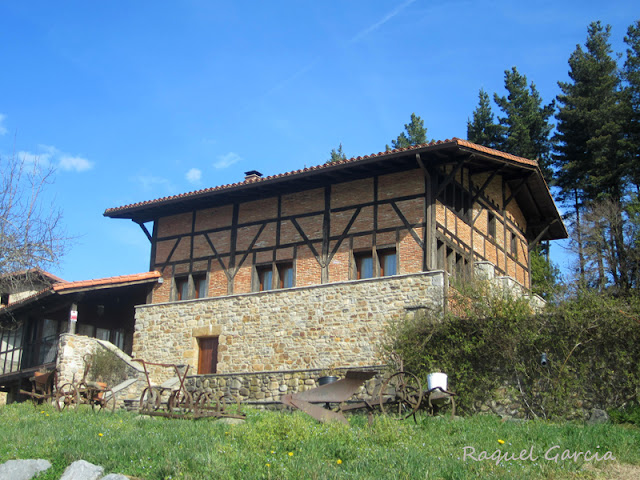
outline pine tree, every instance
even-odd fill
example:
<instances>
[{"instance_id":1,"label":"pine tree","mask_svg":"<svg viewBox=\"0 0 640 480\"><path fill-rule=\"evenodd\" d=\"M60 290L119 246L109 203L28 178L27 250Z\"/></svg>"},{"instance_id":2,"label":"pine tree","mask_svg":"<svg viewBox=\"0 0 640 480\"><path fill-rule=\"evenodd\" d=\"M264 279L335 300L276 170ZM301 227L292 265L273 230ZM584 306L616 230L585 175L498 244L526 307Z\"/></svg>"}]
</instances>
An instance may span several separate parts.
<instances>
[{"instance_id":1,"label":"pine tree","mask_svg":"<svg viewBox=\"0 0 640 480\"><path fill-rule=\"evenodd\" d=\"M585 204L606 198L612 199L619 204L622 200L631 165L625 131L629 120L628 107L621 92L618 68L609 42L610 26L603 27L600 22L594 22L589 25L585 51L579 44L569 58L569 76L572 82L558 82L562 93L557 98L560 106L557 116L557 132L554 138L557 142L555 159L557 184L561 189L562 200L571 201L576 217L576 225L580 228L581 210ZM611 234L611 240L620 266L625 255L623 232L617 227ZM582 235L578 230L578 244L581 279L584 279L586 261ZM625 288L629 285L627 272L620 271L619 286ZM623 224L616 221L615 225Z\"/></svg>"},{"instance_id":2,"label":"pine tree","mask_svg":"<svg viewBox=\"0 0 640 480\"><path fill-rule=\"evenodd\" d=\"M342 143L340 143L338 149L332 149L330 153L330 157L327 161L326 163L336 162L339 161L346 160L346 156L343 151Z\"/></svg>"},{"instance_id":3,"label":"pine tree","mask_svg":"<svg viewBox=\"0 0 640 480\"><path fill-rule=\"evenodd\" d=\"M626 51L626 60L624 66L624 78L626 82L625 92L630 111L630 120L628 124L628 135L631 159L631 166L630 179L636 189L636 192L640 192L640 19L628 27L627 34L624 39L628 47Z\"/></svg>"},{"instance_id":4,"label":"pine tree","mask_svg":"<svg viewBox=\"0 0 640 480\"><path fill-rule=\"evenodd\" d=\"M479 92L479 103L473 113L473 121L468 120L467 125L467 139L472 142L486 147L500 149L504 142L502 125L495 123L489 96L485 90L481 88Z\"/></svg>"},{"instance_id":5,"label":"pine tree","mask_svg":"<svg viewBox=\"0 0 640 480\"><path fill-rule=\"evenodd\" d=\"M494 100L505 116L498 119L504 130L504 140L500 148L509 153L523 157L537 160L545 178L549 183L552 178L552 172L550 168L551 143L550 134L553 127L550 120L555 110L555 100L546 106L542 106L542 100L533 82L528 87L526 76L519 73L516 67L512 67L511 71L505 71L505 89L509 92L507 96L500 97L494 93Z\"/></svg>"},{"instance_id":6,"label":"pine tree","mask_svg":"<svg viewBox=\"0 0 640 480\"><path fill-rule=\"evenodd\" d=\"M404 125L406 133L402 132L396 139L391 141L393 147L386 146L386 150L404 148L421 144L426 143L426 136L427 130L424 126L424 121L418 116L413 113L411 115L411 122Z\"/></svg>"}]
</instances>

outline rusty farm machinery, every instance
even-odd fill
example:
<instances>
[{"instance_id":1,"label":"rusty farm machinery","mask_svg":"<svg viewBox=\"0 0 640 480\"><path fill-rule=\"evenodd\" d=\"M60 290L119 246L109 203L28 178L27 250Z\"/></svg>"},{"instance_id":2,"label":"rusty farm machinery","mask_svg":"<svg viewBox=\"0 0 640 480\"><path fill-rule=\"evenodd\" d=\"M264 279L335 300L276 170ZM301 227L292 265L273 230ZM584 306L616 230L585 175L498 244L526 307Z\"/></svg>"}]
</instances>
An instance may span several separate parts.
<instances>
[{"instance_id":1,"label":"rusty farm machinery","mask_svg":"<svg viewBox=\"0 0 640 480\"><path fill-rule=\"evenodd\" d=\"M425 409L431 414L437 409L447 404L451 404L451 416L455 416L455 394L439 386L426 390L422 390L422 385L418 377L409 372L401 370L394 372L383 382L377 395L370 400L354 401L348 401L352 396L357 393L361 386L376 375L377 371L369 371L349 370L343 379L302 392L282 396L282 403L290 407L299 409L321 422L336 421L349 424L343 413L358 410L367 410L370 422L374 413L378 412L401 419L414 418L418 410Z\"/></svg>"},{"instance_id":2,"label":"rusty farm machinery","mask_svg":"<svg viewBox=\"0 0 640 480\"><path fill-rule=\"evenodd\" d=\"M227 393L214 393L201 390L191 393L186 388L185 382L189 369L189 365L180 365L149 362L139 359L133 360L142 364L148 386L142 392L139 403L139 413L143 415L158 416L169 418L194 419L205 418L229 418L244 419L246 415L242 414L239 398ZM172 370L175 375L174 379L161 385L153 385L150 378L148 366L164 368Z\"/></svg>"}]
</instances>

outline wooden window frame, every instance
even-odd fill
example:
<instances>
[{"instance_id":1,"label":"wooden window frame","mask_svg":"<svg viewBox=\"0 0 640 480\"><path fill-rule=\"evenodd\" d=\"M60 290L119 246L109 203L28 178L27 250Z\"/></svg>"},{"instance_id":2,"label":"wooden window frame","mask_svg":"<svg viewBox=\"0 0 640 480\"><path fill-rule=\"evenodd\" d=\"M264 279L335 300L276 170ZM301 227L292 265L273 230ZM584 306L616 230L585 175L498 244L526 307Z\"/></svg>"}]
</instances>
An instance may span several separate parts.
<instances>
[{"instance_id":1,"label":"wooden window frame","mask_svg":"<svg viewBox=\"0 0 640 480\"><path fill-rule=\"evenodd\" d=\"M274 268L272 263L267 264L257 265L255 267L255 272L256 284L254 290L257 291L269 291L274 289ZM265 286L265 274L270 276L269 280L270 284L269 287Z\"/></svg>"},{"instance_id":2,"label":"wooden window frame","mask_svg":"<svg viewBox=\"0 0 640 480\"><path fill-rule=\"evenodd\" d=\"M206 273L192 273L193 287L193 298L195 299L204 298L208 297L208 277ZM201 292L201 287L204 287L204 292Z\"/></svg>"},{"instance_id":3,"label":"wooden window frame","mask_svg":"<svg viewBox=\"0 0 640 480\"><path fill-rule=\"evenodd\" d=\"M378 262L379 270L379 275L377 275L381 277L386 276L398 275L398 252L396 246L391 246L387 247L382 247L376 250ZM392 254L395 258L395 272L391 273L386 272L384 266L384 259Z\"/></svg>"},{"instance_id":4,"label":"wooden window frame","mask_svg":"<svg viewBox=\"0 0 640 480\"><path fill-rule=\"evenodd\" d=\"M277 274L274 282L278 289L289 288L293 288L295 285L295 276L294 261L283 261L281 262L276 262L275 269ZM291 286L285 286L284 281L287 271L290 271L292 278L291 282Z\"/></svg>"}]
</instances>

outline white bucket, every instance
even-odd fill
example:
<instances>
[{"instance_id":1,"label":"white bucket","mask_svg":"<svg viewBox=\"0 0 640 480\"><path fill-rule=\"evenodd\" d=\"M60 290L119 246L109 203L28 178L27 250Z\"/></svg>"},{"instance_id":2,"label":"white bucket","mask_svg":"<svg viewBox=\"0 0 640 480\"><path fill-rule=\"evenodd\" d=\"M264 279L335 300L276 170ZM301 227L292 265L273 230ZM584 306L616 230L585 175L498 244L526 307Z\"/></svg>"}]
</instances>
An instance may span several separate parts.
<instances>
[{"instance_id":1,"label":"white bucket","mask_svg":"<svg viewBox=\"0 0 640 480\"><path fill-rule=\"evenodd\" d=\"M427 376L428 389L430 390L434 388L439 387L443 389L443 390L447 390L447 374L439 372L435 372L437 373L432 373Z\"/></svg>"}]
</instances>

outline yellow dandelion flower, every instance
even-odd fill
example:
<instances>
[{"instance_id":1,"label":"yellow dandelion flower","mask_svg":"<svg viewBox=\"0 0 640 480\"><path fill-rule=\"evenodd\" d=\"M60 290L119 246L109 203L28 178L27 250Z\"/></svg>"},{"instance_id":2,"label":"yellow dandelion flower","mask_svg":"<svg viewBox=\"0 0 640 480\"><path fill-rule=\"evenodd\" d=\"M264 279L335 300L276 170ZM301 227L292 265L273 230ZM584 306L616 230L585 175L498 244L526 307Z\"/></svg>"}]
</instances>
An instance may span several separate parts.
<instances>
[{"instance_id":1,"label":"yellow dandelion flower","mask_svg":"<svg viewBox=\"0 0 640 480\"><path fill-rule=\"evenodd\" d=\"M98 433L98 435L99 437L103 437L103 433Z\"/></svg>"},{"instance_id":2,"label":"yellow dandelion flower","mask_svg":"<svg viewBox=\"0 0 640 480\"><path fill-rule=\"evenodd\" d=\"M45 415L48 417L51 415L47 414Z\"/></svg>"},{"instance_id":3,"label":"yellow dandelion flower","mask_svg":"<svg viewBox=\"0 0 640 480\"><path fill-rule=\"evenodd\" d=\"M266 467L270 467L271 466L270 463L266 463Z\"/></svg>"},{"instance_id":4,"label":"yellow dandelion flower","mask_svg":"<svg viewBox=\"0 0 640 480\"><path fill-rule=\"evenodd\" d=\"M336 463L339 465L342 464L342 460L341 459L337 459Z\"/></svg>"},{"instance_id":5,"label":"yellow dandelion flower","mask_svg":"<svg viewBox=\"0 0 640 480\"><path fill-rule=\"evenodd\" d=\"M293 452L289 452L288 454L290 457L293 456Z\"/></svg>"},{"instance_id":6,"label":"yellow dandelion flower","mask_svg":"<svg viewBox=\"0 0 640 480\"><path fill-rule=\"evenodd\" d=\"M46 412L44 411L39 412L42 414L43 414Z\"/></svg>"},{"instance_id":7,"label":"yellow dandelion flower","mask_svg":"<svg viewBox=\"0 0 640 480\"><path fill-rule=\"evenodd\" d=\"M271 454L275 454L276 452L273 450L271 450Z\"/></svg>"},{"instance_id":8,"label":"yellow dandelion flower","mask_svg":"<svg viewBox=\"0 0 640 480\"><path fill-rule=\"evenodd\" d=\"M501 439L498 439L498 443L502 445L503 443L504 445L505 441Z\"/></svg>"}]
</instances>

